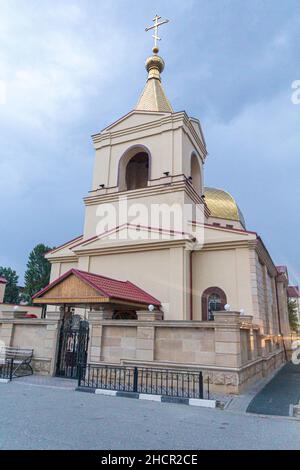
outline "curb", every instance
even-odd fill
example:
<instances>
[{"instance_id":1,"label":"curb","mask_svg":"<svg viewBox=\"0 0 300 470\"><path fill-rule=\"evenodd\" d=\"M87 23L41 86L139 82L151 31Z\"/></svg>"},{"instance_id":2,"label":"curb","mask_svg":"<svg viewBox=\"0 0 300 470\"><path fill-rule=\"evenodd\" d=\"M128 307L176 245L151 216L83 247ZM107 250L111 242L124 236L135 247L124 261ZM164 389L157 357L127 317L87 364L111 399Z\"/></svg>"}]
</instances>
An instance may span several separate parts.
<instances>
[{"instance_id":1,"label":"curb","mask_svg":"<svg viewBox=\"0 0 300 470\"><path fill-rule=\"evenodd\" d=\"M217 408L217 401L215 400L187 398L173 397L166 396L160 395L146 394L131 392L126 392L118 391L103 389L88 389L84 387L78 387L74 390L82 392L93 393L97 395L120 397L150 401L165 403L170 403L183 404L191 406L203 407L210 408Z\"/></svg>"},{"instance_id":2,"label":"curb","mask_svg":"<svg viewBox=\"0 0 300 470\"><path fill-rule=\"evenodd\" d=\"M0 385L2 383L3 384L7 384L11 381L8 379L0 379Z\"/></svg>"}]
</instances>

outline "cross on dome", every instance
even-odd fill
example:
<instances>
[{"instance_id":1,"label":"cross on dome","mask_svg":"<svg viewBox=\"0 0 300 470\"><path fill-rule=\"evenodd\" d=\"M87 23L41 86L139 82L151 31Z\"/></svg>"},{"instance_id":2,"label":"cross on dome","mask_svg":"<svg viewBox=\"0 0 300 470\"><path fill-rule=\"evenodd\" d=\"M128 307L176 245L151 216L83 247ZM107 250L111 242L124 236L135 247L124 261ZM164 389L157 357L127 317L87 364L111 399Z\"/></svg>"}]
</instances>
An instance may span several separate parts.
<instances>
[{"instance_id":1,"label":"cross on dome","mask_svg":"<svg viewBox=\"0 0 300 470\"><path fill-rule=\"evenodd\" d=\"M169 22L169 20L165 19L167 20L158 21L161 20L161 17L156 14L154 18L153 19L154 25L146 28L145 31L147 32L150 30L154 30L154 35L151 36L154 38L154 44L153 51L156 55L159 51L158 44L158 41L161 41L161 39L158 35L159 27Z\"/></svg>"}]
</instances>

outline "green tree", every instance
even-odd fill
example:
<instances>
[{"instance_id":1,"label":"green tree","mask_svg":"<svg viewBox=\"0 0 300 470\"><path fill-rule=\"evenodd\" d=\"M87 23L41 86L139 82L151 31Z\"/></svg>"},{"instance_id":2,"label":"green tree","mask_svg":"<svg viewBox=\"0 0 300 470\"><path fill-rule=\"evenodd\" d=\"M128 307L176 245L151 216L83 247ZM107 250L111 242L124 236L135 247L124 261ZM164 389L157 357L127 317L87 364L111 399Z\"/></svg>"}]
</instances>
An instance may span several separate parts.
<instances>
[{"instance_id":1,"label":"green tree","mask_svg":"<svg viewBox=\"0 0 300 470\"><path fill-rule=\"evenodd\" d=\"M298 318L297 311L297 304L295 300L289 299L288 300L288 305L289 321L290 327L292 331L298 332L299 328Z\"/></svg>"},{"instance_id":2,"label":"green tree","mask_svg":"<svg viewBox=\"0 0 300 470\"><path fill-rule=\"evenodd\" d=\"M49 282L51 265L45 257L46 253L51 250L51 248L42 244L38 244L30 253L27 265L27 269L25 275L25 294L32 304L32 296L45 287Z\"/></svg>"},{"instance_id":3,"label":"green tree","mask_svg":"<svg viewBox=\"0 0 300 470\"><path fill-rule=\"evenodd\" d=\"M19 304L18 276L16 272L9 267L0 267L0 277L4 277L7 281L4 298L4 303Z\"/></svg>"}]
</instances>

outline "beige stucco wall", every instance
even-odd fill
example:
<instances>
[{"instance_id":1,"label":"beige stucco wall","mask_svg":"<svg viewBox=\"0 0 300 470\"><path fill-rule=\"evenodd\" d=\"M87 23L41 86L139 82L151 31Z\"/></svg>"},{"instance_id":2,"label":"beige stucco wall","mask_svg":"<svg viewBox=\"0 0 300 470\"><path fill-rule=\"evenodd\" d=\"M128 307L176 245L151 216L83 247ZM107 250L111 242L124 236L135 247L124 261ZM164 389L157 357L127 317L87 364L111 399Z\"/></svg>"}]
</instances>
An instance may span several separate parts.
<instances>
[{"instance_id":1,"label":"beige stucco wall","mask_svg":"<svg viewBox=\"0 0 300 470\"><path fill-rule=\"evenodd\" d=\"M0 305L3 302L4 298L5 291L6 287L6 284L1 282L0 283Z\"/></svg>"},{"instance_id":2,"label":"beige stucco wall","mask_svg":"<svg viewBox=\"0 0 300 470\"><path fill-rule=\"evenodd\" d=\"M191 131L188 128L185 122L187 116L182 113L171 115L155 114L139 112L129 116L106 131L99 135L101 139L95 145L96 152L93 181L93 190L96 190L100 184L104 184L109 187L114 187L118 185L118 172L119 162L122 157L133 145L145 147L151 156L150 175L150 179L161 178L164 172L168 171L173 175L185 173L188 177L190 174L189 162L192 151L196 151L200 156L204 157L204 147L200 149Z\"/></svg>"},{"instance_id":3,"label":"beige stucco wall","mask_svg":"<svg viewBox=\"0 0 300 470\"><path fill-rule=\"evenodd\" d=\"M187 195L183 184L180 188L174 188L167 185L161 187L161 191L152 192L151 188L126 192L122 194L123 198L126 197L126 201L119 198L118 192L114 197L109 197L104 200L100 199L92 203L90 201L86 206L85 212L84 233L84 239L86 240L96 235L103 235L105 230L110 230L128 223L147 227L169 229L177 231L184 231L184 215L188 214L186 205L195 205L188 193ZM204 216L201 211L198 218L201 223L204 219ZM174 213L176 217L174 224Z\"/></svg>"},{"instance_id":4,"label":"beige stucco wall","mask_svg":"<svg viewBox=\"0 0 300 470\"><path fill-rule=\"evenodd\" d=\"M259 256L257 252L252 248L249 253L251 276L251 285L253 304L253 312L252 314L255 322L259 324L265 334L279 334L278 311L276 293L276 282L275 275L270 272L264 262Z\"/></svg>"},{"instance_id":5,"label":"beige stucco wall","mask_svg":"<svg viewBox=\"0 0 300 470\"><path fill-rule=\"evenodd\" d=\"M181 132L178 130L175 131L169 130L161 134L160 133L147 135L144 133L135 133L130 140L120 142L120 138L113 141L111 146L106 146L96 151L96 155L94 168L93 189L97 189L101 183L109 187L114 187L118 185L118 172L119 162L123 155L129 150L132 145L145 147L151 155L150 174L150 179L154 179L162 177L165 171L169 171L174 174L178 174L182 173L182 163L180 159L181 155ZM164 158L160 157L164 154Z\"/></svg>"},{"instance_id":6,"label":"beige stucco wall","mask_svg":"<svg viewBox=\"0 0 300 470\"><path fill-rule=\"evenodd\" d=\"M183 247L146 251L142 252L122 253L99 256L91 256L89 262L89 272L97 273L122 280L128 280L134 283L161 301L165 315L165 319L184 319L187 314L186 310L187 306L186 278L185 259L186 253Z\"/></svg>"},{"instance_id":7,"label":"beige stucco wall","mask_svg":"<svg viewBox=\"0 0 300 470\"><path fill-rule=\"evenodd\" d=\"M58 262L53 262L51 263L51 267L50 282L52 282L56 279L58 278L69 270L73 268L78 268L78 262L76 261L72 262L68 262L64 261Z\"/></svg>"},{"instance_id":8,"label":"beige stucco wall","mask_svg":"<svg viewBox=\"0 0 300 470\"><path fill-rule=\"evenodd\" d=\"M248 248L235 248L229 249L210 251L201 250L193 253L193 316L195 320L202 320L202 307L201 300L203 292L208 288L213 287L219 287L224 291L227 297L227 301L233 310L237 310L244 309L246 314L252 315L252 304L251 281L249 257Z\"/></svg>"}]
</instances>

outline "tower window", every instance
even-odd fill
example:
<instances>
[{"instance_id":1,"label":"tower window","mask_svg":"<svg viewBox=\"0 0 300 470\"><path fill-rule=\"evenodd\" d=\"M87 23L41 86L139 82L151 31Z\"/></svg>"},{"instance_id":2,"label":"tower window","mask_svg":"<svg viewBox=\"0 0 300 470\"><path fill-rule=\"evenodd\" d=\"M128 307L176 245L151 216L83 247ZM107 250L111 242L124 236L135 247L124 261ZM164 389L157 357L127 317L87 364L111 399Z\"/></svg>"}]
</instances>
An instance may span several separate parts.
<instances>
[{"instance_id":1,"label":"tower window","mask_svg":"<svg viewBox=\"0 0 300 470\"><path fill-rule=\"evenodd\" d=\"M201 172L199 161L197 156L193 153L191 157L191 178L190 180L196 192L200 195L202 194Z\"/></svg>"},{"instance_id":2,"label":"tower window","mask_svg":"<svg viewBox=\"0 0 300 470\"><path fill-rule=\"evenodd\" d=\"M126 169L126 184L127 190L132 190L147 187L148 181L149 165L149 161L148 154L144 152L139 152L129 160Z\"/></svg>"},{"instance_id":3,"label":"tower window","mask_svg":"<svg viewBox=\"0 0 300 470\"><path fill-rule=\"evenodd\" d=\"M119 162L118 175L118 185L119 191L133 190L147 187L150 176L151 156L149 152L141 146L135 146L128 149L122 156Z\"/></svg>"}]
</instances>

